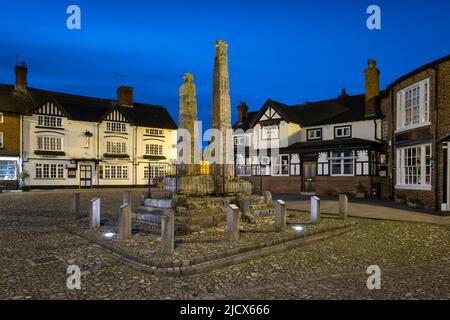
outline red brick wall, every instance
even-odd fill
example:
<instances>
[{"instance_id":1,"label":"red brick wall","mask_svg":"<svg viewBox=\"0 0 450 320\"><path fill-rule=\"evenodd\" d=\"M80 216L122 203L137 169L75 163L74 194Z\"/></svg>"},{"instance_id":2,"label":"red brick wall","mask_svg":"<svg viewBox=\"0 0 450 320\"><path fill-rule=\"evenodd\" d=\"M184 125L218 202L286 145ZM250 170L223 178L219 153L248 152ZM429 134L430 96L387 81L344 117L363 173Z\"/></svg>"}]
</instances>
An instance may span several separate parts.
<instances>
[{"instance_id":1,"label":"red brick wall","mask_svg":"<svg viewBox=\"0 0 450 320\"><path fill-rule=\"evenodd\" d=\"M0 113L3 113L3 123L0 123L0 132L3 132L3 148L0 148L0 156L20 156L20 116L15 114L2 112L0 110Z\"/></svg>"}]
</instances>

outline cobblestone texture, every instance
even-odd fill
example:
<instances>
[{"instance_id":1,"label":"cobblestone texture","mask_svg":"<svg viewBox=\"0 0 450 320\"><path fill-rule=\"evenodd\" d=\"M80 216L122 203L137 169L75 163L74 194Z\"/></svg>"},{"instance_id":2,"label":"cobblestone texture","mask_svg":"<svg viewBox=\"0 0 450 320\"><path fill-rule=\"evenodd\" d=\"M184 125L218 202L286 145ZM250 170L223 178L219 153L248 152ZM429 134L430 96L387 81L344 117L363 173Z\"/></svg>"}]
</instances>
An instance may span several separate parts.
<instances>
[{"instance_id":1,"label":"cobblestone texture","mask_svg":"<svg viewBox=\"0 0 450 320\"><path fill-rule=\"evenodd\" d=\"M215 299L425 299L450 299L450 227L419 223L380 221L374 220L360 228L336 237L313 243L288 251L199 274L172 276L145 274L127 267L110 258L88 242L59 228L60 221L44 209L48 203L59 202L60 194L50 193L28 193L26 202L18 195L0 195L0 299ZM82 270L82 290L69 291L66 287L66 267L71 264L78 264ZM369 265L379 265L382 273L381 289L371 291L366 288L367 275L365 271ZM54 257L60 261L48 264L32 266L30 259ZM120 202L121 192L106 192L111 199L102 203Z\"/></svg>"}]
</instances>

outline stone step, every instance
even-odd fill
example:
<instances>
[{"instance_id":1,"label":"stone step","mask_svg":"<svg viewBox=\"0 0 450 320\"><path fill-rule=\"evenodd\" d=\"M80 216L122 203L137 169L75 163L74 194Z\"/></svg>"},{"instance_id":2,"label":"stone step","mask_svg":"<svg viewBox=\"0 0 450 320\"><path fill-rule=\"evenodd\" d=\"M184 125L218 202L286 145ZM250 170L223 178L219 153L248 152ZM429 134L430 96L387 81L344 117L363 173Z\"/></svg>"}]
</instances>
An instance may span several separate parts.
<instances>
[{"instance_id":1,"label":"stone step","mask_svg":"<svg viewBox=\"0 0 450 320\"><path fill-rule=\"evenodd\" d=\"M172 199L155 199L149 198L151 199L145 199L144 205L147 207L166 208L172 208Z\"/></svg>"}]
</instances>

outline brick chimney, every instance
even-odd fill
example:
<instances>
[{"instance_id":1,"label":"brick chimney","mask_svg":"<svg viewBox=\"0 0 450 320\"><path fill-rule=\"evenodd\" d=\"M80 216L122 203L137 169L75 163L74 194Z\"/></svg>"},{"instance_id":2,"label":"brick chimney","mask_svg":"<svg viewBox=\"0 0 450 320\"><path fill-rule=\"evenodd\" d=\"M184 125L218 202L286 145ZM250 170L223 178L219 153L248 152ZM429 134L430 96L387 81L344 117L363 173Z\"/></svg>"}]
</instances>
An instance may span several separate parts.
<instances>
[{"instance_id":1,"label":"brick chimney","mask_svg":"<svg viewBox=\"0 0 450 320\"><path fill-rule=\"evenodd\" d=\"M26 92L27 90L27 67L25 63L23 63L15 66L15 73L16 77L15 90L17 92Z\"/></svg>"},{"instance_id":2,"label":"brick chimney","mask_svg":"<svg viewBox=\"0 0 450 320\"><path fill-rule=\"evenodd\" d=\"M368 67L365 71L365 85L366 89L365 98L365 112L366 116L375 114L377 110L378 99L380 94L379 87L379 80L380 72L376 66L376 60L370 59L368 62Z\"/></svg>"},{"instance_id":3,"label":"brick chimney","mask_svg":"<svg viewBox=\"0 0 450 320\"><path fill-rule=\"evenodd\" d=\"M348 97L348 95L345 88L343 88L340 95L339 94L338 98L343 98Z\"/></svg>"},{"instance_id":4,"label":"brick chimney","mask_svg":"<svg viewBox=\"0 0 450 320\"><path fill-rule=\"evenodd\" d=\"M120 105L130 107L134 106L133 105L133 89L132 87L124 86L120 86L117 90L117 99Z\"/></svg>"},{"instance_id":5,"label":"brick chimney","mask_svg":"<svg viewBox=\"0 0 450 320\"><path fill-rule=\"evenodd\" d=\"M245 122L248 118L248 107L246 103L247 102L241 102L238 106L238 122L240 123Z\"/></svg>"}]
</instances>

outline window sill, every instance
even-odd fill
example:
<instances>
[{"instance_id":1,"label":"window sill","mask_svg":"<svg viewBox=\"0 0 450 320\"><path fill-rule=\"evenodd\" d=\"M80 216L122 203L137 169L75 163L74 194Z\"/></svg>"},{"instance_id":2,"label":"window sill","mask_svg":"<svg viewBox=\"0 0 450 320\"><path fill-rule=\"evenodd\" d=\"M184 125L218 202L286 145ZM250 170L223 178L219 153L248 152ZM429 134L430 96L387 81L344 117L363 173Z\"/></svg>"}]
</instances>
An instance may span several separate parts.
<instances>
[{"instance_id":1,"label":"window sill","mask_svg":"<svg viewBox=\"0 0 450 320\"><path fill-rule=\"evenodd\" d=\"M149 160L166 160L166 157L165 156L153 155L144 155L143 158Z\"/></svg>"},{"instance_id":2,"label":"window sill","mask_svg":"<svg viewBox=\"0 0 450 320\"><path fill-rule=\"evenodd\" d=\"M127 154L111 154L105 153L104 156L106 158L114 158L127 159L131 157Z\"/></svg>"},{"instance_id":3,"label":"window sill","mask_svg":"<svg viewBox=\"0 0 450 320\"><path fill-rule=\"evenodd\" d=\"M66 155L65 152L61 151L56 151L40 150L35 150L35 155L49 155L60 156L64 156Z\"/></svg>"},{"instance_id":4,"label":"window sill","mask_svg":"<svg viewBox=\"0 0 450 320\"><path fill-rule=\"evenodd\" d=\"M41 129L45 129L60 130L64 130L66 129L62 127L58 127L42 126L36 125L35 128Z\"/></svg>"},{"instance_id":5,"label":"window sill","mask_svg":"<svg viewBox=\"0 0 450 320\"><path fill-rule=\"evenodd\" d=\"M396 184L395 189L404 190L418 190L427 191L431 191L431 185L397 185Z\"/></svg>"},{"instance_id":6,"label":"window sill","mask_svg":"<svg viewBox=\"0 0 450 320\"><path fill-rule=\"evenodd\" d=\"M396 130L394 133L394 134L406 132L407 131L416 129L429 126L431 125L431 122L427 122L422 124L412 126L404 127L401 128Z\"/></svg>"}]
</instances>

